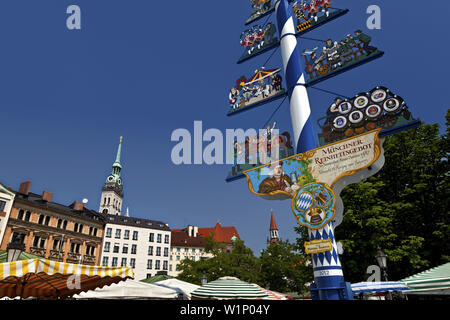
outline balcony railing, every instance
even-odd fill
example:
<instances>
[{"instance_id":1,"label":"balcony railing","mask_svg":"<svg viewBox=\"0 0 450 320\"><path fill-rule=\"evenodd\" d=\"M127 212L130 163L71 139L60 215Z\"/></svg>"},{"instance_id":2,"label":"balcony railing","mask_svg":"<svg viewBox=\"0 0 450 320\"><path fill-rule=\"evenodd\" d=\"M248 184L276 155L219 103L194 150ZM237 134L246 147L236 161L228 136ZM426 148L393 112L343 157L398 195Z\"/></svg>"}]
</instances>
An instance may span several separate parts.
<instances>
[{"instance_id":1,"label":"balcony railing","mask_svg":"<svg viewBox=\"0 0 450 320\"><path fill-rule=\"evenodd\" d=\"M67 262L79 263L81 255L78 253L69 252L67 256Z\"/></svg>"},{"instance_id":2,"label":"balcony railing","mask_svg":"<svg viewBox=\"0 0 450 320\"><path fill-rule=\"evenodd\" d=\"M54 250L50 250L49 260L50 259L58 261L63 261L64 253L63 251Z\"/></svg>"},{"instance_id":3,"label":"balcony railing","mask_svg":"<svg viewBox=\"0 0 450 320\"><path fill-rule=\"evenodd\" d=\"M46 249L44 248L34 247L30 247L30 253L38 256L44 257L46 252Z\"/></svg>"},{"instance_id":4,"label":"balcony railing","mask_svg":"<svg viewBox=\"0 0 450 320\"><path fill-rule=\"evenodd\" d=\"M84 255L83 258L83 264L94 265L95 265L96 257L94 256L88 255Z\"/></svg>"}]
</instances>

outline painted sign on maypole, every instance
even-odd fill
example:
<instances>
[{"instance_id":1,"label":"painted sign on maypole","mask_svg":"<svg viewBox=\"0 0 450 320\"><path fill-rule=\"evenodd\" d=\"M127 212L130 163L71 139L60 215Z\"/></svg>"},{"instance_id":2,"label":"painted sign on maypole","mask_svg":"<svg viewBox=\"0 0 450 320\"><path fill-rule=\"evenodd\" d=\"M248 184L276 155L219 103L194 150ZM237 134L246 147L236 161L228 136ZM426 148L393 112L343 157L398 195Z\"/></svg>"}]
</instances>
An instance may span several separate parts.
<instances>
[{"instance_id":1,"label":"painted sign on maypole","mask_svg":"<svg viewBox=\"0 0 450 320\"><path fill-rule=\"evenodd\" d=\"M237 85L230 90L230 115L264 104L269 103L282 96L288 97L293 131L292 143L289 133L285 132L274 140L262 137L263 145L279 147L284 144L284 153L278 153L280 157L269 157L272 162L259 161L271 154L268 148L259 149L259 137L253 144L256 148L250 157L250 137L243 144L235 143L234 157L236 161L239 152L245 156L245 162L234 165L226 181L232 181L246 176L249 191L267 200L283 200L290 199L292 212L298 224L307 228L310 241L305 243L305 252L312 255L314 275L314 283L310 285L312 299L329 300L354 299L350 285L344 279L333 229L341 223L343 216L343 204L339 194L345 186L358 182L377 173L384 166L383 136L418 126L419 122L412 117L404 100L385 87L379 86L365 93L360 93L349 99L336 98L329 107L325 116L318 121L322 131L319 135L318 143L313 128L307 88L321 82L381 57L384 53L371 45L371 38L359 30L339 41L328 39L322 48L304 49L301 55L297 48L297 37L343 15L349 11L331 7L331 0L315 0L296 2L291 6L287 0L275 0L273 6L271 1L252 1L254 11L247 24L275 11L276 25L266 21L264 26L257 25L249 28L241 34L241 45L247 49L237 63L245 61L278 46L281 50L285 84L283 89L281 76L275 82L275 75L279 76L280 68L255 70L255 75L249 81L243 76L236 81ZM250 158L258 160L248 164ZM277 29L279 40L274 34ZM292 15L296 16L296 24Z\"/></svg>"}]
</instances>

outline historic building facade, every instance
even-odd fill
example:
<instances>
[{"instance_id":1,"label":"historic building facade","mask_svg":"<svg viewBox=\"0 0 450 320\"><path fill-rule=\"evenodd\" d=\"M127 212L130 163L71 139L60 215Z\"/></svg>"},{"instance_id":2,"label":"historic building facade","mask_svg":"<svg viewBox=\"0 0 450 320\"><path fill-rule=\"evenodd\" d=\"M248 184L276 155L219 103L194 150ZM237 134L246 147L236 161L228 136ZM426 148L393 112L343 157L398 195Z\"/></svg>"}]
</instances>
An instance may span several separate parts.
<instances>
[{"instance_id":1,"label":"historic building facade","mask_svg":"<svg viewBox=\"0 0 450 320\"><path fill-rule=\"evenodd\" d=\"M169 275L176 277L181 271L178 265L185 259L189 259L196 261L213 257L211 253L205 251L205 242L204 238L212 235L212 240L226 245L224 249L229 252L233 249L233 242L241 238L234 226L228 227L222 227L219 221L214 227L210 228L199 228L196 226L189 226L183 229L172 229L172 235L169 270Z\"/></svg>"},{"instance_id":2,"label":"historic building facade","mask_svg":"<svg viewBox=\"0 0 450 320\"><path fill-rule=\"evenodd\" d=\"M121 136L115 162L113 164L111 173L107 178L102 190L99 211L103 213L106 221L101 261L101 266L130 266L134 269L135 275L135 279L141 280L154 275L159 272L168 272L169 268L169 255L171 236L170 228L163 222L139 218L129 217L128 210L126 210L126 215L122 215L123 193L123 185L121 175L122 166L120 162L121 156L122 138Z\"/></svg>"},{"instance_id":3,"label":"historic building facade","mask_svg":"<svg viewBox=\"0 0 450 320\"><path fill-rule=\"evenodd\" d=\"M15 192L14 201L1 244L0 249L5 250L10 242L19 242L24 244L26 252L52 260L93 265L99 265L104 223L104 216L95 211L85 208L84 203L77 201L68 206L52 202L53 193L45 191L41 194L30 192L31 181L21 183L19 190Z\"/></svg>"}]
</instances>

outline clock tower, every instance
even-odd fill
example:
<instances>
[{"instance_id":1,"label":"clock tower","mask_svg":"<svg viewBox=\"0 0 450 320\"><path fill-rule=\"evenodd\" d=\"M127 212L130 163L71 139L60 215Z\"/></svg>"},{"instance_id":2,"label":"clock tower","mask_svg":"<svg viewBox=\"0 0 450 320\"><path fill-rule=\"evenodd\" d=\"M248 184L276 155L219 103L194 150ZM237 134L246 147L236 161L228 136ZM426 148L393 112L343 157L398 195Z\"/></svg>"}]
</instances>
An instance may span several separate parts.
<instances>
[{"instance_id":1,"label":"clock tower","mask_svg":"<svg viewBox=\"0 0 450 320\"><path fill-rule=\"evenodd\" d=\"M99 211L103 213L115 215L120 215L122 206L123 194L123 187L122 180L120 176L121 171L122 167L120 163L122 139L121 135L120 142L118 148L115 162L113 163L112 170L111 174L107 177L106 181L103 187L100 202L100 207Z\"/></svg>"}]
</instances>

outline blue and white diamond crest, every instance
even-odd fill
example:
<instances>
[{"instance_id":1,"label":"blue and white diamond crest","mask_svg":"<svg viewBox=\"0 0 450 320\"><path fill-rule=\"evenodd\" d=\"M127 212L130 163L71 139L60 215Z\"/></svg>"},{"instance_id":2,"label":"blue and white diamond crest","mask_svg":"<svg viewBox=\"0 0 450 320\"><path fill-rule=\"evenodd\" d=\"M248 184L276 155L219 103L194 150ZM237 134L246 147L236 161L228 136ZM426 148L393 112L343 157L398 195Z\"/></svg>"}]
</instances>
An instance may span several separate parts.
<instances>
[{"instance_id":1,"label":"blue and white diamond crest","mask_svg":"<svg viewBox=\"0 0 450 320\"><path fill-rule=\"evenodd\" d=\"M301 211L305 211L311 207L313 200L313 199L312 195L308 192L304 192L300 194L297 201L297 208Z\"/></svg>"},{"instance_id":2,"label":"blue and white diamond crest","mask_svg":"<svg viewBox=\"0 0 450 320\"><path fill-rule=\"evenodd\" d=\"M308 227L308 228L317 230L322 228L334 218L335 214L335 196L331 188L327 184L314 182L306 184L298 191L296 196L292 199L292 209L297 221L300 225Z\"/></svg>"}]
</instances>

